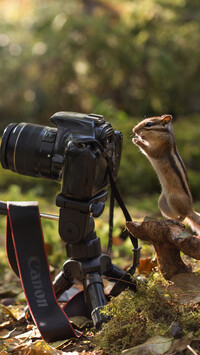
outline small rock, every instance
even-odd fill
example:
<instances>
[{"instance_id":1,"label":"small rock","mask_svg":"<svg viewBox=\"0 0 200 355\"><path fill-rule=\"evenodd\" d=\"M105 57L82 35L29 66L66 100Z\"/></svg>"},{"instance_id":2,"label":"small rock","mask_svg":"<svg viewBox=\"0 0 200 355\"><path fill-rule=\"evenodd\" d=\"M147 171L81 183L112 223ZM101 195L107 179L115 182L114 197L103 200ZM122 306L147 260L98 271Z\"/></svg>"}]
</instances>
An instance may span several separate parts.
<instances>
[{"instance_id":1,"label":"small rock","mask_svg":"<svg viewBox=\"0 0 200 355\"><path fill-rule=\"evenodd\" d=\"M4 305L5 306L12 305L16 304L16 302L15 298L4 298L0 300L0 303Z\"/></svg>"}]
</instances>

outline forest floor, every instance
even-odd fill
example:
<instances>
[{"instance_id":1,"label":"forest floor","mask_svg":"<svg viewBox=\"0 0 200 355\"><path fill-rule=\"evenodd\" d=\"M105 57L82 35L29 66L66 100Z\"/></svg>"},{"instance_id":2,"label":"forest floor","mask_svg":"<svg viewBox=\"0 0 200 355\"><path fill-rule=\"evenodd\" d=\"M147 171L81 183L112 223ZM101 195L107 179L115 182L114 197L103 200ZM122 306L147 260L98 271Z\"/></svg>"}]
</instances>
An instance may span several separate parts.
<instances>
[{"instance_id":1,"label":"forest floor","mask_svg":"<svg viewBox=\"0 0 200 355\"><path fill-rule=\"evenodd\" d=\"M194 355L200 354L200 265L198 261L182 255L187 265L191 265L193 273L177 275L171 282L166 282L158 272L156 262L151 260L154 253L153 247L149 244L142 244L142 256L136 275L140 280L145 278L146 282L138 281L137 293L125 291L109 303L108 315L111 316L111 320L103 325L102 330L98 331L93 327L91 320L81 318L71 319L73 325L84 332L79 339L70 339L47 344L42 338L32 319L26 316L24 310L27 304L20 281L16 275L9 269L5 255L0 253L0 355L14 354L19 355L52 354L116 355L120 354L131 355L151 354ZM122 231L121 217L117 217L117 226L114 231L113 246L113 261L125 270L132 264L131 245L117 237ZM100 222L95 224L99 230L97 234L103 233L105 222ZM104 279L105 293L112 287L111 283ZM0 246L3 251L4 236L2 235ZM51 267L52 277L58 272ZM80 290L82 286L76 282L75 287ZM57 248L61 240L53 242ZM48 229L54 232L53 225ZM59 255L60 264L62 259ZM104 243L103 249L106 249Z\"/></svg>"},{"instance_id":2,"label":"forest floor","mask_svg":"<svg viewBox=\"0 0 200 355\"><path fill-rule=\"evenodd\" d=\"M197 264L194 260L188 260L193 266L195 274L179 275L170 283L166 282L159 276L158 272L152 271L150 279L150 286L145 287L148 291L140 290L130 297L129 291L125 292L114 301L111 307L116 313L111 321L103 327L103 330L98 332L92 326L91 321L83 318L72 320L72 324L76 324L80 330L84 330L83 335L78 339L73 339L47 344L42 339L39 332L31 318L27 318L24 311L26 304L20 281L13 273L12 271L6 268L0 279L0 355L13 354L27 355L38 354L71 354L75 355L80 354L100 355L107 354L121 354L123 349L130 348L132 350L124 350L123 354L130 355L135 355L140 353L151 354L171 354L175 355L182 354L200 354L200 312L197 307L200 302L200 281L199 270ZM148 278L147 274L151 273L152 268L156 269L155 262L153 264L148 257L141 260L139 270L144 275ZM141 323L141 334L134 331L131 327L124 329L124 323L129 323L132 318L138 327ZM116 320L124 330L120 333L116 327ZM126 332L130 332L132 339L128 345ZM171 308L164 318L165 309L170 303ZM152 314L159 304L159 314ZM131 311L128 307L135 308L135 314L130 315ZM144 319L146 323L145 332L143 328ZM106 280L106 288L111 287ZM144 334L149 339L149 343L144 337ZM81 288L78 283L74 287ZM123 345L123 335L126 340ZM152 275L154 280L152 287ZM140 313L142 307L144 313ZM166 322L166 327L162 324ZM138 339L133 340L134 336ZM177 307L177 299L179 304ZM119 346L115 346L119 342Z\"/></svg>"},{"instance_id":3,"label":"forest floor","mask_svg":"<svg viewBox=\"0 0 200 355\"><path fill-rule=\"evenodd\" d=\"M32 316L27 316L27 312L25 312L26 303L20 280L15 276L11 270L7 269L0 281L0 355L9 354L19 354L23 355L28 354L60 354L64 353L81 354L101 354L101 351L94 351L95 345L93 342L95 332L91 324L91 320L81 319L76 321L76 327L77 325L77 321L80 330L84 327L84 334L78 339L73 339L47 344L42 339L40 334L31 317ZM77 290L81 288L81 285L76 285ZM60 304L62 307L62 302Z\"/></svg>"}]
</instances>

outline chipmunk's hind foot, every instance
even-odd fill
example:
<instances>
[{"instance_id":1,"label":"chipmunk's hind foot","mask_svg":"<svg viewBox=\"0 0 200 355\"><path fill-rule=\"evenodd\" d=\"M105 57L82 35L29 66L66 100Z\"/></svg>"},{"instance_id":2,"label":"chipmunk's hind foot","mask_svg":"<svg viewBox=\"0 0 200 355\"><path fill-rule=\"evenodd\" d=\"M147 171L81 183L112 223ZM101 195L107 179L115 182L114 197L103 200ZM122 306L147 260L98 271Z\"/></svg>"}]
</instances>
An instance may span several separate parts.
<instances>
[{"instance_id":1,"label":"chipmunk's hind foot","mask_svg":"<svg viewBox=\"0 0 200 355\"><path fill-rule=\"evenodd\" d=\"M196 235L200 235L200 214L194 211L193 211L186 217L185 221L191 228L193 231L194 232L198 234Z\"/></svg>"}]
</instances>

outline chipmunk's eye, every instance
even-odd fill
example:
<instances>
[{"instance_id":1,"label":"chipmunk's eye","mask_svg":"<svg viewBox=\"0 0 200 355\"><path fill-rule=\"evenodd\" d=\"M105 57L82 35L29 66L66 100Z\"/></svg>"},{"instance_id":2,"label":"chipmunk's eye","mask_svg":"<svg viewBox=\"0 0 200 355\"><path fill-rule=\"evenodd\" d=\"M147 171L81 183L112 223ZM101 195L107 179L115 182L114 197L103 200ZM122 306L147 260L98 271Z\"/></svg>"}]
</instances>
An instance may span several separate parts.
<instances>
[{"instance_id":1,"label":"chipmunk's eye","mask_svg":"<svg viewBox=\"0 0 200 355\"><path fill-rule=\"evenodd\" d=\"M153 122L150 121L146 123L145 127L149 127L153 126Z\"/></svg>"}]
</instances>

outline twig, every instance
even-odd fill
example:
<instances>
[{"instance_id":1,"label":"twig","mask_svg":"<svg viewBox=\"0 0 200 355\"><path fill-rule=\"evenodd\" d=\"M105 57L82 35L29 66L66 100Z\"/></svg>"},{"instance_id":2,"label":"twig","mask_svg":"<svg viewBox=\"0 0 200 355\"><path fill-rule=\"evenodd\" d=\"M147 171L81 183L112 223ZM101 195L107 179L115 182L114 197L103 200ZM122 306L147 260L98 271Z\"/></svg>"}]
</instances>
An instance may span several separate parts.
<instances>
[{"instance_id":1,"label":"twig","mask_svg":"<svg viewBox=\"0 0 200 355\"><path fill-rule=\"evenodd\" d=\"M198 355L194 349L191 349L193 348L189 345L187 345L188 350L190 350L193 355Z\"/></svg>"}]
</instances>

